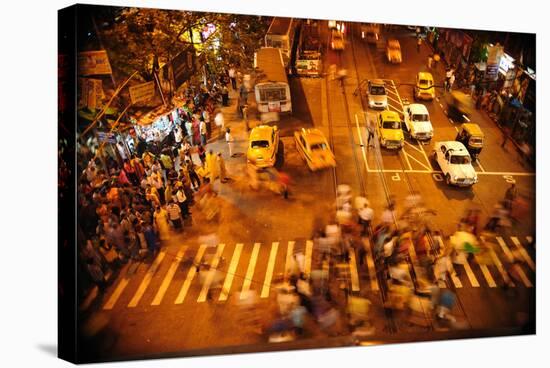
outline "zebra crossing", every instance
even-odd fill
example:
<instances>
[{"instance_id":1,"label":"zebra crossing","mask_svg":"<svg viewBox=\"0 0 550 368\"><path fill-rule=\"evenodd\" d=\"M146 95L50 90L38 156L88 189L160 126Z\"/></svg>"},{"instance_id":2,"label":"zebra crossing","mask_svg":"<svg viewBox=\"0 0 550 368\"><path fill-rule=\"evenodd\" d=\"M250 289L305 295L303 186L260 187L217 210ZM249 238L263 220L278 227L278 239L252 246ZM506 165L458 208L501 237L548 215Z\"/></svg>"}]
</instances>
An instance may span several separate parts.
<instances>
[{"instance_id":1,"label":"zebra crossing","mask_svg":"<svg viewBox=\"0 0 550 368\"><path fill-rule=\"evenodd\" d=\"M313 260L320 259L320 252L311 240L300 242L292 240L283 242L219 244L213 247L203 244L196 248L186 245L159 252L151 263L129 263L122 268L117 279L105 292L99 309L108 311L124 308L155 307L168 304L179 305L186 303L204 303L210 295L214 301L222 303L227 302L235 292L244 296L248 290L256 290L261 298L270 298L275 280L289 274L295 254L299 252L303 254L303 267L306 274L310 276L319 263ZM492 263L482 264L472 259L463 264L453 264L448 279L454 288L495 288L503 283L507 272L503 266L511 261L512 257L521 258L516 286L530 288L534 287L535 273L535 248L531 245L529 237L512 236L487 239L498 245L498 253L491 249ZM372 257L372 245L368 239L364 239L366 251L365 260L360 260L357 252L351 252L348 263L340 263L337 267L345 267L352 292L367 291L377 292L381 289L376 276L375 262ZM196 266L205 262L211 266L201 275ZM410 258L415 260L414 248L410 247Z\"/></svg>"}]
</instances>

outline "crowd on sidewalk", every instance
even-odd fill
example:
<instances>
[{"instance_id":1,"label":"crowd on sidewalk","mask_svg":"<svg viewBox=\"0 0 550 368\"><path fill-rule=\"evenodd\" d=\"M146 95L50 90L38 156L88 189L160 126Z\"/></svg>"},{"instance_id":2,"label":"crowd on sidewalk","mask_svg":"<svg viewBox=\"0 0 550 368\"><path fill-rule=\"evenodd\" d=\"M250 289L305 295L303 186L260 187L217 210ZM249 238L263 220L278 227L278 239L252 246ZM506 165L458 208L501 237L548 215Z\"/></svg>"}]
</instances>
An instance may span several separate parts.
<instances>
[{"instance_id":1,"label":"crowd on sidewalk","mask_svg":"<svg viewBox=\"0 0 550 368\"><path fill-rule=\"evenodd\" d=\"M174 234L184 233L184 229L193 225L191 207L197 201L209 221L217 214L214 199L217 195L212 184L219 179L223 184L228 177L223 154L208 147L209 143L220 137L223 131L231 155L233 141L230 129L226 127L221 107L229 105L229 84L236 90L236 69L232 67L213 83L203 84L193 94L193 88L186 91L186 104L179 109L170 138L163 141L161 145L148 145L138 143L136 149L130 157L127 152L119 151L118 160L108 156L106 160L96 156L85 162L80 162L81 172L78 180L79 270L83 277L102 289L110 282L109 277L114 269L131 260L140 261L152 259ZM213 134L212 122L220 132L217 136Z\"/></svg>"}]
</instances>

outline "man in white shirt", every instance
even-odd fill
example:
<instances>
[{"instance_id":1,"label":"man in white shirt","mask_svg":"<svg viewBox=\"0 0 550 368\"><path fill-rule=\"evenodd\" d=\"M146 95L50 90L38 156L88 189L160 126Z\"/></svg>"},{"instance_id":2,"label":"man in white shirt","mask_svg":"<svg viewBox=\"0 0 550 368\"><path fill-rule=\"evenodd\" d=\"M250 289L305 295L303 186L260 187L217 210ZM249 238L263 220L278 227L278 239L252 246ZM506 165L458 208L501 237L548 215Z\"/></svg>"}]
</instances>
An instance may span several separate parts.
<instances>
[{"instance_id":1,"label":"man in white shirt","mask_svg":"<svg viewBox=\"0 0 550 368\"><path fill-rule=\"evenodd\" d=\"M358 210L359 220L359 224L362 225L362 229L361 236L365 236L367 233L374 215L374 213L373 209L369 207L369 205L368 201L367 201L362 208Z\"/></svg>"},{"instance_id":2,"label":"man in white shirt","mask_svg":"<svg viewBox=\"0 0 550 368\"><path fill-rule=\"evenodd\" d=\"M233 91L234 89L235 91L237 87L236 82L236 69L235 71L234 67L231 67L228 72L228 75L231 81Z\"/></svg>"},{"instance_id":3,"label":"man in white shirt","mask_svg":"<svg viewBox=\"0 0 550 368\"><path fill-rule=\"evenodd\" d=\"M204 147L205 146L207 142L206 137L207 139L207 131L206 124L204 120L201 120L199 124L199 130L201 139L201 143Z\"/></svg>"}]
</instances>

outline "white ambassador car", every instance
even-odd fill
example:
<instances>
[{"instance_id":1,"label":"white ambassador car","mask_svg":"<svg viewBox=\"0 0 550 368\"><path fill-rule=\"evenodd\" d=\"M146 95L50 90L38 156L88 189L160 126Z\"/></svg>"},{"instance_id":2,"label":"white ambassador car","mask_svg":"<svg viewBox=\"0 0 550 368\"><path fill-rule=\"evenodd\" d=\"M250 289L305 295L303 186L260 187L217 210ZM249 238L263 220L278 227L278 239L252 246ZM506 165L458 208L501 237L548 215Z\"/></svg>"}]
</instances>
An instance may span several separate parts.
<instances>
[{"instance_id":1,"label":"white ambassador car","mask_svg":"<svg viewBox=\"0 0 550 368\"><path fill-rule=\"evenodd\" d=\"M412 137L418 140L430 140L433 135L433 126L432 126L427 108L421 104L411 104L405 105L404 112L404 119L407 130Z\"/></svg>"},{"instance_id":2,"label":"white ambassador car","mask_svg":"<svg viewBox=\"0 0 550 368\"><path fill-rule=\"evenodd\" d=\"M437 162L441 169L448 185L467 186L471 186L478 182L478 177L471 163L471 158L466 148L462 143L455 141L447 141L443 142L436 142L433 154L434 160Z\"/></svg>"}]
</instances>

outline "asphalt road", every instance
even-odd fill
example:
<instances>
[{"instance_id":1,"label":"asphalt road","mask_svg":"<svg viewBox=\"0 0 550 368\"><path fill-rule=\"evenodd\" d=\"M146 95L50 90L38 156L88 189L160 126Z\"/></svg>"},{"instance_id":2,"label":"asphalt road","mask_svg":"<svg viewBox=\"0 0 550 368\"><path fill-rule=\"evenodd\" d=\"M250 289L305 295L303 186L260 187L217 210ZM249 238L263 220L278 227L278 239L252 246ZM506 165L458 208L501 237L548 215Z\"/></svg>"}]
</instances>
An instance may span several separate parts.
<instances>
[{"instance_id":1,"label":"asphalt road","mask_svg":"<svg viewBox=\"0 0 550 368\"><path fill-rule=\"evenodd\" d=\"M351 25L346 36L346 49L339 53L326 49L324 67L334 64L348 71L344 85L329 78L291 78L294 114L279 122L285 154L283 168L293 179L289 201L266 189L255 191L249 188L245 173L245 156L226 160L233 181L219 185L221 214L218 222L207 222L198 209L193 209L193 225L171 239L154 261L125 265L106 292L91 301L81 315L91 325L106 326L98 347L98 359L128 358L178 353L185 355L218 352L266 350L265 339L242 320L237 304L238 292L248 288L257 291L260 298L258 309L265 324L276 314L275 291L272 287L285 272L288 255L300 250L311 259L310 271L316 268L316 252L310 242L314 229L331 221L334 217L335 181L331 170L310 173L294 145L292 132L297 129L314 126L332 135L337 162L336 183L351 185L354 195L367 195L374 209L376 222L387 203L387 194L393 194L397 200L397 213L401 210L400 203L412 189L420 192L428 206L437 212L432 224L446 236L451 234L464 211L472 206L480 207L484 216L488 216L494 205L501 200L511 178L515 180L522 195L534 206L535 198L535 178L532 168L522 166L510 143L507 150L501 149L502 132L483 114L475 110L472 120L480 125L486 136L486 144L475 167L481 180L472 188L451 188L439 180L437 164L428 157L436 140L454 140L458 126L447 119L442 89L437 90L438 99L426 103L435 132L433 141L425 145L409 139L402 151L394 152L366 147L365 118L378 113L365 108L364 96L354 94L360 81L375 78L386 79L392 97L390 109L400 112L402 98L412 100L412 85L416 72L427 69L426 62L430 50L425 44L417 53L414 35L403 30L391 35L401 42L404 63L392 66L385 61L383 49L385 34L377 47L365 44L357 35L358 26ZM492 266L485 268L471 260L466 267L456 266L459 275L448 284L456 291L458 301L455 313L465 331L516 329L528 313L534 313L535 275L535 248L527 242L535 233L534 215L520 219L508 234L490 240L496 243L501 259L514 249L533 262L522 265L524 277L517 283L512 296L501 290L502 280L499 270ZM396 314L391 321L382 309L380 291L353 259L349 264L351 287L356 288L373 302L372 314L376 333L373 339L379 342L391 341L401 334L414 341L414 337L449 338L422 308L425 299L418 298L421 323L415 324ZM216 232L222 244L203 250L210 262L217 262L221 281L227 292L212 290L212 300L206 299L206 291L190 262L202 257L196 236ZM300 348L351 344L349 339L335 341L310 321ZM242 153L246 148L246 133L235 124L232 131L237 139L235 150ZM336 282L333 292L336 301L340 303L344 295ZM437 84L442 85L442 69L433 72ZM217 151L226 150L224 142L217 142L210 145ZM390 322L397 327L397 333L391 333L388 328ZM328 31L324 23L322 36L328 40ZM229 122L238 118L225 115Z\"/></svg>"}]
</instances>

